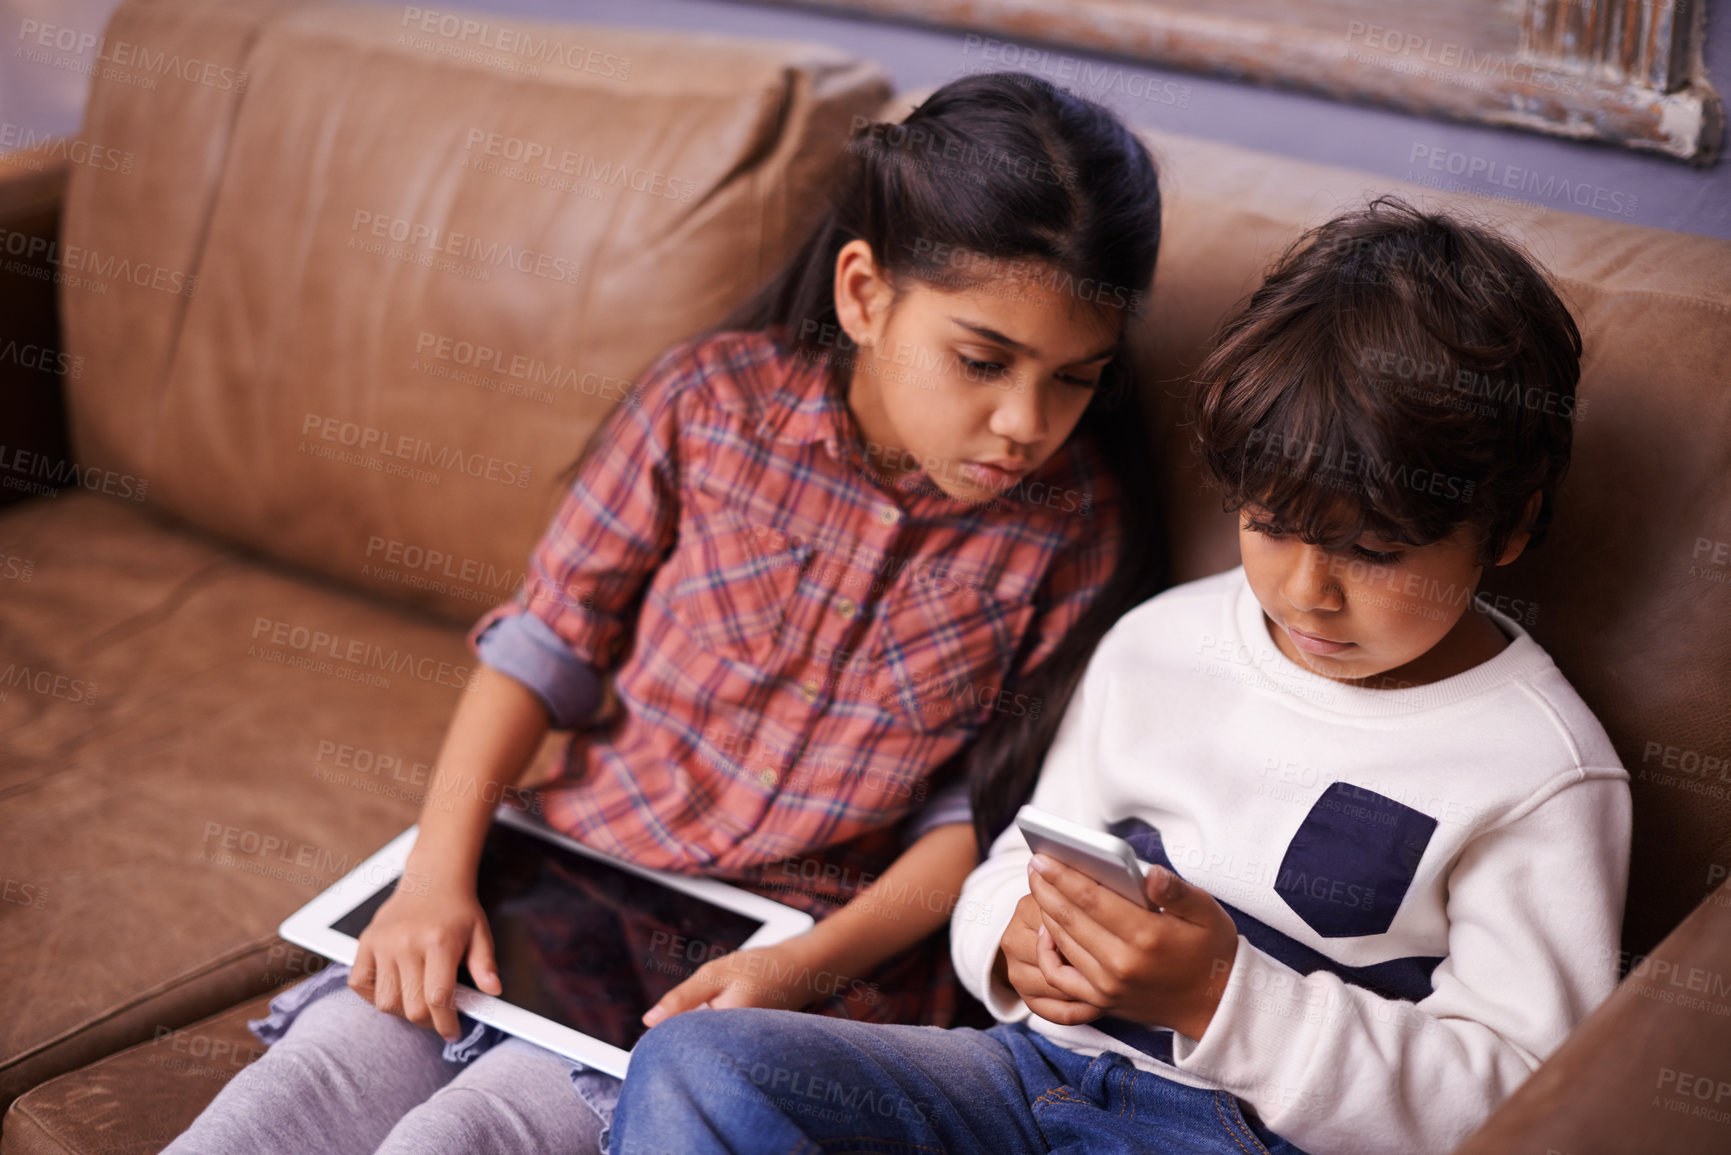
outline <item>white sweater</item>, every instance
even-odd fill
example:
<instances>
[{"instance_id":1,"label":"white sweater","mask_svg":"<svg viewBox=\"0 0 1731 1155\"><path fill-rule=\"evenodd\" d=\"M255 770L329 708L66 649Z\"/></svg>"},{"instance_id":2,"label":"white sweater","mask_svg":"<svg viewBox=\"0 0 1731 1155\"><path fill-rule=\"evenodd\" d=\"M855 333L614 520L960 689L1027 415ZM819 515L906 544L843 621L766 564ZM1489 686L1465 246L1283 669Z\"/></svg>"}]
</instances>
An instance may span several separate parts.
<instances>
[{"instance_id":1,"label":"white sweater","mask_svg":"<svg viewBox=\"0 0 1731 1155\"><path fill-rule=\"evenodd\" d=\"M1145 1071L1243 1098L1275 1132L1313 1154L1450 1152L1614 988L1630 839L1629 780L1603 730L1538 644L1505 614L1491 615L1512 642L1489 662L1431 685L1390 691L1356 688L1309 673L1277 650L1241 568L1171 589L1127 614L1102 640L1062 721L1032 800L1036 806L1131 839L1143 861L1161 861L1227 905L1241 934L1222 1002L1200 1041L1116 1019L1072 1028L1044 1021L990 974L1002 935L1027 886L1028 845L1012 825L966 882L950 931L959 977L1003 1021L1018 1021L1083 1055L1118 1050Z\"/></svg>"}]
</instances>

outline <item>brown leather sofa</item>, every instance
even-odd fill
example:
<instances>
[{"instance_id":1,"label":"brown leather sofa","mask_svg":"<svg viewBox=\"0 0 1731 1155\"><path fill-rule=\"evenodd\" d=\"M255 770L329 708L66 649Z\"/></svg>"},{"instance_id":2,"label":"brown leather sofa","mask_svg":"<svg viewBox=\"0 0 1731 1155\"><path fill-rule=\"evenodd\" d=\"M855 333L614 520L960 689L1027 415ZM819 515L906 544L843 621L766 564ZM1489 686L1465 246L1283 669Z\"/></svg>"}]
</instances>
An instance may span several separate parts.
<instances>
[{"instance_id":1,"label":"brown leather sofa","mask_svg":"<svg viewBox=\"0 0 1731 1155\"><path fill-rule=\"evenodd\" d=\"M447 718L473 665L462 631L511 590L558 494L555 475L661 348L716 319L775 265L817 206L817 186L854 116L894 114L882 68L813 46L461 17L277 0L128 0L106 31L119 53L95 80L81 141L0 160L0 414L0 799L1 1152L157 1152L259 1050L244 1028L271 992L319 965L274 936L279 921L412 820ZM1731 486L1731 244L1518 205L1444 196L1349 172L1149 133L1166 173L1166 241L1139 348L1155 405L1149 444L1171 476L1167 532L1180 581L1235 564L1235 536L1177 448L1175 389L1217 320L1300 228L1379 191L1400 191L1502 224L1553 270L1587 337L1576 454L1552 540L1497 578L1490 592L1535 632L1606 724L1634 778L1636 826L1622 986L1462 1151L1701 1152L1730 1150L1731 982ZM552 736L531 777L559 753Z\"/></svg>"}]
</instances>

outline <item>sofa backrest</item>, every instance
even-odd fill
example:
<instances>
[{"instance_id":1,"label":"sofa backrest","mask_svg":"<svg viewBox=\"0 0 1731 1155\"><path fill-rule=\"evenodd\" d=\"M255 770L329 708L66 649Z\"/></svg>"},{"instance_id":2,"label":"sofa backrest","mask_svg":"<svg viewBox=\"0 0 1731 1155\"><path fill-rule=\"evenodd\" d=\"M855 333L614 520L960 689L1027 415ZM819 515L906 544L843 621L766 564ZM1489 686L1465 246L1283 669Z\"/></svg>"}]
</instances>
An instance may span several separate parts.
<instances>
[{"instance_id":1,"label":"sofa backrest","mask_svg":"<svg viewBox=\"0 0 1731 1155\"><path fill-rule=\"evenodd\" d=\"M1181 425L1183 381L1197 363L1213 329L1302 230L1385 192L1466 215L1516 238L1547 269L1582 330L1585 349L1571 469L1562 487L1550 538L1509 567L1487 571L1482 590L1532 631L1604 724L1631 775L1635 826L1624 947L1643 953L1725 878L1731 863L1731 243L1471 195L1442 193L1414 184L1157 133L1145 133L1161 167L1166 207L1163 242L1140 348L1140 363L1168 476L1170 533L1177 581L1237 565L1236 522L1202 486Z\"/></svg>"},{"instance_id":2,"label":"sofa backrest","mask_svg":"<svg viewBox=\"0 0 1731 1155\"><path fill-rule=\"evenodd\" d=\"M558 498L558 475L650 362L672 342L715 322L774 269L819 208L819 189L857 114L875 109L889 94L882 70L825 47L568 24L535 24L476 13L264 0L130 0L115 13L106 37L125 65L95 79L83 135L130 156L126 172L84 165L73 179L62 242L95 262L129 261L131 272L62 288L67 347L88 359L82 377L67 384L77 459L143 478L152 507L265 553L468 623L511 594Z\"/></svg>"}]
</instances>

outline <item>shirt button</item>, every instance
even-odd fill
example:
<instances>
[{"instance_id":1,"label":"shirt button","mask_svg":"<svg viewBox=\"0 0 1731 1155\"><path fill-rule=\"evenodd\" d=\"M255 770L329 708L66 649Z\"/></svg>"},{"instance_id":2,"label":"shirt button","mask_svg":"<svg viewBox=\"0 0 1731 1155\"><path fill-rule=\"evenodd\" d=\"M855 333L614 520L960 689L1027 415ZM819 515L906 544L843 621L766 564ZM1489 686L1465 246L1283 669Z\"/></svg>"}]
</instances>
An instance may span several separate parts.
<instances>
[{"instance_id":1,"label":"shirt button","mask_svg":"<svg viewBox=\"0 0 1731 1155\"><path fill-rule=\"evenodd\" d=\"M778 775L775 769L766 766L760 769L757 774L760 784L766 787L772 786L777 782Z\"/></svg>"},{"instance_id":2,"label":"shirt button","mask_svg":"<svg viewBox=\"0 0 1731 1155\"><path fill-rule=\"evenodd\" d=\"M894 506L885 504L878 509L878 518L884 525L893 525L901 518L902 514L900 510Z\"/></svg>"},{"instance_id":3,"label":"shirt button","mask_svg":"<svg viewBox=\"0 0 1731 1155\"><path fill-rule=\"evenodd\" d=\"M834 605L835 612L844 620L850 620L856 614L857 606L853 600L845 597L838 599Z\"/></svg>"},{"instance_id":4,"label":"shirt button","mask_svg":"<svg viewBox=\"0 0 1731 1155\"><path fill-rule=\"evenodd\" d=\"M820 688L819 684L814 680L807 680L801 684L800 689L801 694L805 701L809 703L815 702L819 692Z\"/></svg>"}]
</instances>

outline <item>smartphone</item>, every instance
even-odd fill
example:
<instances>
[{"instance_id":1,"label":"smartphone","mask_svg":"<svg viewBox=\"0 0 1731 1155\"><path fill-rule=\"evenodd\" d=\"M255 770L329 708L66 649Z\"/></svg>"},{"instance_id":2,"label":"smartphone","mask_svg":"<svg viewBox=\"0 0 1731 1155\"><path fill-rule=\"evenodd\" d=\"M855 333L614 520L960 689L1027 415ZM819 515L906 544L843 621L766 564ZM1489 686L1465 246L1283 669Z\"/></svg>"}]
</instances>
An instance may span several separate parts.
<instances>
[{"instance_id":1,"label":"smartphone","mask_svg":"<svg viewBox=\"0 0 1731 1155\"><path fill-rule=\"evenodd\" d=\"M1113 835L1093 829L1030 805L1023 805L1017 813L1016 824L1033 850L1065 863L1145 909L1151 908L1143 889L1144 870L1129 843Z\"/></svg>"}]
</instances>

